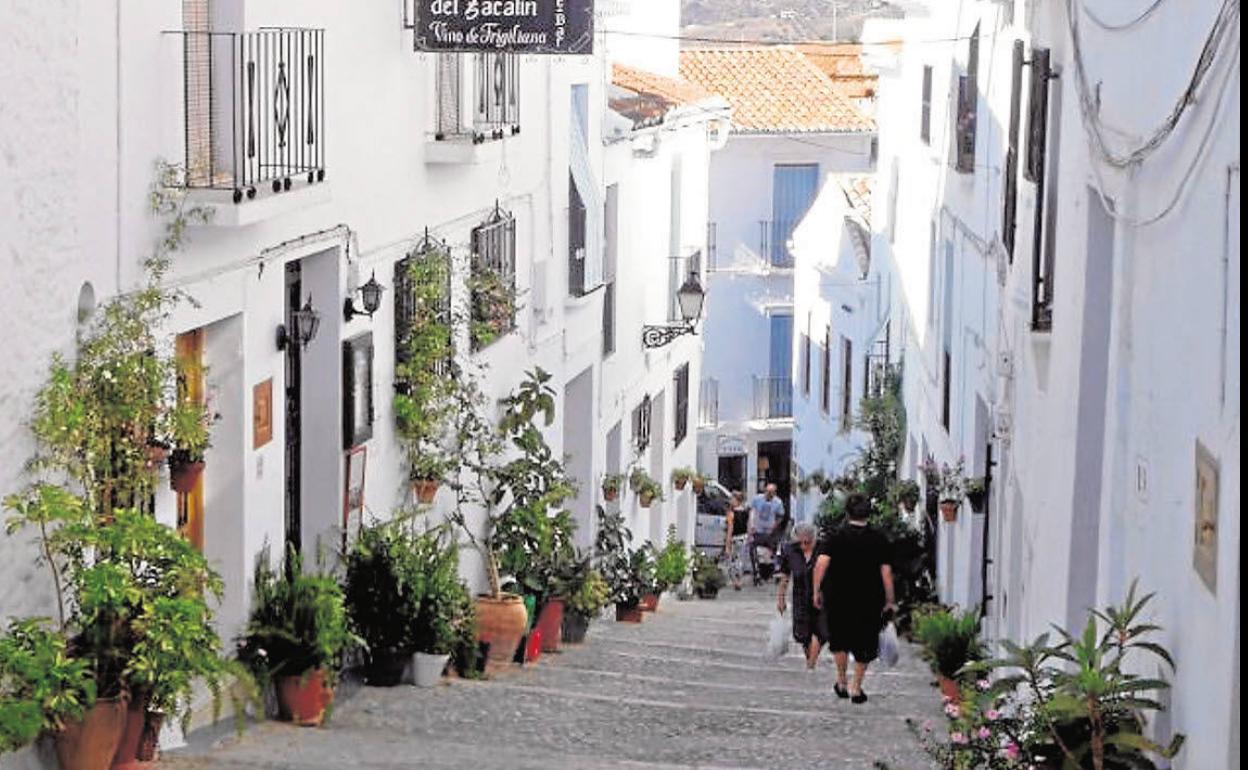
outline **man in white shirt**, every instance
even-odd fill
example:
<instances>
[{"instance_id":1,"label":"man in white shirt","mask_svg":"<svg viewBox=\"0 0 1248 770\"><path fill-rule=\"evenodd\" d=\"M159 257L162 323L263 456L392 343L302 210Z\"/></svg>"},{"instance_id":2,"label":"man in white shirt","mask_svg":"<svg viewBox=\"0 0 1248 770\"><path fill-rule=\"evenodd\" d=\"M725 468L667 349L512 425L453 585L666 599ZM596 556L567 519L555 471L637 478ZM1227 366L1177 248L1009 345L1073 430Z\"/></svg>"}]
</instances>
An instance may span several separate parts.
<instances>
[{"instance_id":1,"label":"man in white shirt","mask_svg":"<svg viewBox=\"0 0 1248 770\"><path fill-rule=\"evenodd\" d=\"M750 504L751 512L750 516L749 533L751 544L751 552L756 562L756 548L768 548L773 559L778 547L778 539L782 532L784 513L784 504L777 494L777 486L770 482L765 488L763 493L754 497ZM760 580L758 566L755 562L754 567L756 583Z\"/></svg>"}]
</instances>

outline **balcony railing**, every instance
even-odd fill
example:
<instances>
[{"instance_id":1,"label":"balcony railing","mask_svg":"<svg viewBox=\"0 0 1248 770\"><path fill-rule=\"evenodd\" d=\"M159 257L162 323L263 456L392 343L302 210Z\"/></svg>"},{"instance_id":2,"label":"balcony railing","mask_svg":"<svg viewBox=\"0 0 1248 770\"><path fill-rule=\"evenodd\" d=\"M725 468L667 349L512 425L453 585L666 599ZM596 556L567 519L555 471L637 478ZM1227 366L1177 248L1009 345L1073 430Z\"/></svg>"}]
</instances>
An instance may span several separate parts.
<instances>
[{"instance_id":1,"label":"balcony railing","mask_svg":"<svg viewBox=\"0 0 1248 770\"><path fill-rule=\"evenodd\" d=\"M700 383L699 406L699 427L716 427L719 423L719 404L718 381L712 378L707 378Z\"/></svg>"},{"instance_id":2,"label":"balcony railing","mask_svg":"<svg viewBox=\"0 0 1248 770\"><path fill-rule=\"evenodd\" d=\"M793 417L793 383L791 377L755 377L753 381L753 419L784 419Z\"/></svg>"},{"instance_id":3,"label":"balcony railing","mask_svg":"<svg viewBox=\"0 0 1248 770\"><path fill-rule=\"evenodd\" d=\"M233 190L235 203L255 196L258 188L269 185L274 193L291 190L294 180L303 178L310 184L325 180L324 29L269 28L250 32L180 32L183 65L185 166L184 186L194 189Z\"/></svg>"},{"instance_id":4,"label":"balcony railing","mask_svg":"<svg viewBox=\"0 0 1248 770\"><path fill-rule=\"evenodd\" d=\"M797 223L795 220L764 220L759 222L759 255L769 265L776 268L792 268L794 264L794 258L788 246L793 231Z\"/></svg>"},{"instance_id":5,"label":"balcony railing","mask_svg":"<svg viewBox=\"0 0 1248 770\"><path fill-rule=\"evenodd\" d=\"M520 80L519 57L513 54L489 52L475 54L441 53L437 59L437 98L435 140L470 139L477 144L493 139L499 139L520 133Z\"/></svg>"}]
</instances>

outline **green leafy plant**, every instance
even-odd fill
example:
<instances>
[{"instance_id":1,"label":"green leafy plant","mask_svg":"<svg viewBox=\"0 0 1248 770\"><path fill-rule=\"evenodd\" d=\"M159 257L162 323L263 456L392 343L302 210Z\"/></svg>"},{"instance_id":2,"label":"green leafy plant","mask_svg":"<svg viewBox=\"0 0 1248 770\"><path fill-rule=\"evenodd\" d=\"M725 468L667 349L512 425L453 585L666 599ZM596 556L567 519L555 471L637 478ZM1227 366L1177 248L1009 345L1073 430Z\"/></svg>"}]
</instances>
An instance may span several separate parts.
<instances>
[{"instance_id":1,"label":"green leafy plant","mask_svg":"<svg viewBox=\"0 0 1248 770\"><path fill-rule=\"evenodd\" d=\"M622 515L609 513L599 508L599 525L595 543L595 558L600 572L610 591L610 600L614 603L627 608L636 607L642 596L653 588L653 565L644 548L634 550L630 548L632 537L631 531L624 525Z\"/></svg>"},{"instance_id":2,"label":"green leafy plant","mask_svg":"<svg viewBox=\"0 0 1248 770\"><path fill-rule=\"evenodd\" d=\"M921 615L915 619L914 632L916 640L922 645L923 655L932 667L933 672L950 679L960 678L964 666L983 657L983 650L979 638L979 612L974 609L963 611L942 609Z\"/></svg>"},{"instance_id":3,"label":"green leafy plant","mask_svg":"<svg viewBox=\"0 0 1248 770\"><path fill-rule=\"evenodd\" d=\"M690 559L688 550L684 542L678 539L675 524L668 526L665 544L662 549L653 548L655 567L655 578L658 594L680 584L689 572L690 566Z\"/></svg>"},{"instance_id":4,"label":"green leafy plant","mask_svg":"<svg viewBox=\"0 0 1248 770\"><path fill-rule=\"evenodd\" d=\"M692 581L695 591L700 595L714 594L727 583L727 579L717 561L700 552L695 550L692 565Z\"/></svg>"},{"instance_id":5,"label":"green leafy plant","mask_svg":"<svg viewBox=\"0 0 1248 770\"><path fill-rule=\"evenodd\" d=\"M54 733L82 717L86 709L94 703L96 696L95 682L89 661L70 654L66 638L58 631L50 629L43 619L18 619L10 622L6 633L0 636L0 755L33 742L41 733Z\"/></svg>"},{"instance_id":6,"label":"green leafy plant","mask_svg":"<svg viewBox=\"0 0 1248 770\"><path fill-rule=\"evenodd\" d=\"M920 496L920 489L918 485L915 481L908 479L904 479L896 482L892 488L891 496L892 500L908 509L912 509L916 506Z\"/></svg>"},{"instance_id":7,"label":"green leafy plant","mask_svg":"<svg viewBox=\"0 0 1248 770\"><path fill-rule=\"evenodd\" d=\"M321 572L305 574L301 555L290 548L280 569L276 570L270 565L267 546L257 557L254 574L252 608L248 622L238 642L238 657L254 674L258 682L269 683L278 677L302 675L316 669L324 669L328 680L334 681L346 651L365 645L363 641L351 631L342 589L334 577Z\"/></svg>"},{"instance_id":8,"label":"green leafy plant","mask_svg":"<svg viewBox=\"0 0 1248 770\"><path fill-rule=\"evenodd\" d=\"M603 477L601 487L604 494L618 494L623 484L624 478L621 474L607 474Z\"/></svg>"},{"instance_id":9,"label":"green leafy plant","mask_svg":"<svg viewBox=\"0 0 1248 770\"><path fill-rule=\"evenodd\" d=\"M682 486L690 481L693 477L697 475L693 469L685 467L672 469L671 478L672 483L676 486Z\"/></svg>"},{"instance_id":10,"label":"green leafy plant","mask_svg":"<svg viewBox=\"0 0 1248 770\"><path fill-rule=\"evenodd\" d=\"M471 345L474 351L484 349L515 328L515 317L517 309L517 300L514 288L506 282L498 271L476 264L467 282L471 297L472 310L470 328Z\"/></svg>"},{"instance_id":11,"label":"green leafy plant","mask_svg":"<svg viewBox=\"0 0 1248 770\"><path fill-rule=\"evenodd\" d=\"M459 575L459 550L445 527L438 527L413 537L413 567L421 582L421 603L410 645L417 652L432 654L450 654L461 648L475 648L477 639L476 612L470 591Z\"/></svg>"},{"instance_id":12,"label":"green leafy plant","mask_svg":"<svg viewBox=\"0 0 1248 770\"><path fill-rule=\"evenodd\" d=\"M662 501L664 498L662 485L651 477L642 467L635 467L630 475L630 484L634 492L641 498Z\"/></svg>"},{"instance_id":13,"label":"green leafy plant","mask_svg":"<svg viewBox=\"0 0 1248 770\"><path fill-rule=\"evenodd\" d=\"M590 566L591 562L588 556L577 560L564 573L561 578L561 592L565 599L565 607L567 612L587 618L594 617L611 602L611 590L600 572Z\"/></svg>"},{"instance_id":14,"label":"green leafy plant","mask_svg":"<svg viewBox=\"0 0 1248 770\"><path fill-rule=\"evenodd\" d=\"M421 617L425 576L416 563L415 550L404 519L363 526L345 557L344 601L353 632L363 640L371 660L376 661L405 657L415 651L414 639Z\"/></svg>"}]
</instances>

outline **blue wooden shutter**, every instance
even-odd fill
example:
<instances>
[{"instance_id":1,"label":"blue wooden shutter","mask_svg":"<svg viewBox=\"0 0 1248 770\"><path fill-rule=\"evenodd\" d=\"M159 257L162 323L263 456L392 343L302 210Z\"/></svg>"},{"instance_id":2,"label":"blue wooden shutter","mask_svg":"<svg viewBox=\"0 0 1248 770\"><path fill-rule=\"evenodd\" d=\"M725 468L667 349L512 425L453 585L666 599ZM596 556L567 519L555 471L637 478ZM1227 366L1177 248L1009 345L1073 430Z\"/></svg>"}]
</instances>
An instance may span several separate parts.
<instances>
[{"instance_id":1,"label":"blue wooden shutter","mask_svg":"<svg viewBox=\"0 0 1248 770\"><path fill-rule=\"evenodd\" d=\"M779 165L774 167L773 186L773 208L771 228L770 253L765 255L773 265L782 266L792 265L792 258L789 254L787 244L793 230L812 204L817 193L819 178L819 168L817 164Z\"/></svg>"}]
</instances>

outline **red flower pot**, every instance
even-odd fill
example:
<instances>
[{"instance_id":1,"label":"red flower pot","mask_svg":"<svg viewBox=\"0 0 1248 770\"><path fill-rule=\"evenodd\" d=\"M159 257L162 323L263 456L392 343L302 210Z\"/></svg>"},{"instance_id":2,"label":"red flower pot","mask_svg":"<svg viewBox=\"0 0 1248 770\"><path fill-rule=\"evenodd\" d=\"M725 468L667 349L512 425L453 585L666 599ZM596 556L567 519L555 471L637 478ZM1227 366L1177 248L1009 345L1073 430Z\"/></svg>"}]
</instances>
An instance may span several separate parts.
<instances>
[{"instance_id":1,"label":"red flower pot","mask_svg":"<svg viewBox=\"0 0 1248 770\"><path fill-rule=\"evenodd\" d=\"M639 606L643 612L652 612L656 611L659 600L659 594L647 594L642 596Z\"/></svg>"},{"instance_id":2,"label":"red flower pot","mask_svg":"<svg viewBox=\"0 0 1248 770\"><path fill-rule=\"evenodd\" d=\"M100 699L86 712L81 720L71 722L55 735L55 750L61 766L67 770L108 770L116 753L126 727L128 700L124 697Z\"/></svg>"},{"instance_id":3,"label":"red flower pot","mask_svg":"<svg viewBox=\"0 0 1248 770\"><path fill-rule=\"evenodd\" d=\"M440 485L439 480L422 479L412 481L412 487L417 499L420 504L432 504Z\"/></svg>"},{"instance_id":4,"label":"red flower pot","mask_svg":"<svg viewBox=\"0 0 1248 770\"><path fill-rule=\"evenodd\" d=\"M205 467L205 461L179 463L171 466L171 486L174 491L184 494L192 492L201 477Z\"/></svg>"},{"instance_id":5,"label":"red flower pot","mask_svg":"<svg viewBox=\"0 0 1248 770\"><path fill-rule=\"evenodd\" d=\"M674 488L678 491L683 491L686 487L689 480L686 479L682 480L678 480L674 482Z\"/></svg>"},{"instance_id":6,"label":"red flower pot","mask_svg":"<svg viewBox=\"0 0 1248 770\"><path fill-rule=\"evenodd\" d=\"M956 522L958 514L959 504L953 501L941 501L940 508L944 521L952 523Z\"/></svg>"},{"instance_id":7,"label":"red flower pot","mask_svg":"<svg viewBox=\"0 0 1248 770\"><path fill-rule=\"evenodd\" d=\"M564 616L564 600L560 598L552 598L545 603L538 615L536 628L541 634L543 652L558 652Z\"/></svg>"},{"instance_id":8,"label":"red flower pot","mask_svg":"<svg viewBox=\"0 0 1248 770\"><path fill-rule=\"evenodd\" d=\"M616 608L616 622L641 623L643 618L640 605L635 605L628 607L617 603Z\"/></svg>"},{"instance_id":9,"label":"red flower pot","mask_svg":"<svg viewBox=\"0 0 1248 770\"><path fill-rule=\"evenodd\" d=\"M282 718L302 726L319 726L323 721L325 712L333 700L334 691L327 681L326 672L318 668L300 675L282 677L277 680L277 694Z\"/></svg>"},{"instance_id":10,"label":"red flower pot","mask_svg":"<svg viewBox=\"0 0 1248 770\"><path fill-rule=\"evenodd\" d=\"M112 770L138 770L149 767L155 761L160 731L164 717L163 713L149 711L147 707L149 703L149 697L139 697L131 701L127 710L125 728L119 745L112 762Z\"/></svg>"},{"instance_id":11,"label":"red flower pot","mask_svg":"<svg viewBox=\"0 0 1248 770\"><path fill-rule=\"evenodd\" d=\"M619 492L618 489L611 490L607 490L603 489L604 501L611 502L617 500L619 496Z\"/></svg>"},{"instance_id":12,"label":"red flower pot","mask_svg":"<svg viewBox=\"0 0 1248 770\"><path fill-rule=\"evenodd\" d=\"M644 493L640 495L639 500L640 506L643 508L649 508L653 502L654 496L648 493Z\"/></svg>"},{"instance_id":13,"label":"red flower pot","mask_svg":"<svg viewBox=\"0 0 1248 770\"><path fill-rule=\"evenodd\" d=\"M536 663L539 659L542 651L543 643L543 635L541 629L534 629L528 636L525 654L525 663Z\"/></svg>"},{"instance_id":14,"label":"red flower pot","mask_svg":"<svg viewBox=\"0 0 1248 770\"><path fill-rule=\"evenodd\" d=\"M942 693L945 697L949 698L955 703L961 703L961 692L959 683L955 680L942 676L939 677L939 686Z\"/></svg>"}]
</instances>

